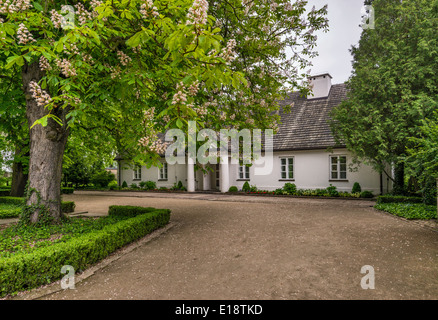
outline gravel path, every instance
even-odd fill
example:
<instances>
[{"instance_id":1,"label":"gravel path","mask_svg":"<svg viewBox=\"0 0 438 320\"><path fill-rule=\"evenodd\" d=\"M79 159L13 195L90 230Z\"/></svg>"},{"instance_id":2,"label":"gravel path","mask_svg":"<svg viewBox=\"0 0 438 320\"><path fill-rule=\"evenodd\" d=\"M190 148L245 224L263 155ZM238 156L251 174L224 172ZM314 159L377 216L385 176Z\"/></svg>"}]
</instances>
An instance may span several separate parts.
<instances>
[{"instance_id":1,"label":"gravel path","mask_svg":"<svg viewBox=\"0 0 438 320\"><path fill-rule=\"evenodd\" d=\"M76 285L76 290L66 290L43 297L47 299L276 299L438 299L438 231L374 210L370 201L237 196L209 194L172 194L101 192L76 192L72 195L65 195L63 199L76 201L76 211L86 211L94 215L104 215L111 204L149 206L172 209L171 221L174 226L154 239L121 256ZM375 289L362 289L361 284L362 275L361 268L365 265L373 266L375 273Z\"/></svg>"}]
</instances>

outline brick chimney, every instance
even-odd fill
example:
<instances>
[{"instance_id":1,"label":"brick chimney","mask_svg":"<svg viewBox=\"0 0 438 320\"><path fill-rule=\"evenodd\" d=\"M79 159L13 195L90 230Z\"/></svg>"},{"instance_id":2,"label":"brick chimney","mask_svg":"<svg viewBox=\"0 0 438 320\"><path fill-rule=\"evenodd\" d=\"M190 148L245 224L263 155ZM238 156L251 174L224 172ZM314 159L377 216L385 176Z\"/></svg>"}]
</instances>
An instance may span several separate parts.
<instances>
[{"instance_id":1,"label":"brick chimney","mask_svg":"<svg viewBox=\"0 0 438 320\"><path fill-rule=\"evenodd\" d=\"M307 99L312 99L323 98L328 97L331 87L331 82L332 76L328 73L321 73L321 74L310 76L309 77L311 88L311 92L307 97Z\"/></svg>"}]
</instances>

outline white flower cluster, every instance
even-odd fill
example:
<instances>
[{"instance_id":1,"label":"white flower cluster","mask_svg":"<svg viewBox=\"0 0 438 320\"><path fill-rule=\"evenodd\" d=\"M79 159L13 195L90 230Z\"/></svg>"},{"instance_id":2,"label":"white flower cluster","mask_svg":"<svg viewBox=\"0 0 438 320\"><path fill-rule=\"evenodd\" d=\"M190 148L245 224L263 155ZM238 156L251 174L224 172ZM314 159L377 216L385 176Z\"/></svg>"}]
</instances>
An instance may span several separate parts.
<instances>
[{"instance_id":1,"label":"white flower cluster","mask_svg":"<svg viewBox=\"0 0 438 320\"><path fill-rule=\"evenodd\" d=\"M17 36L19 40L18 43L21 44L27 44L31 42L36 42L36 41L32 36L28 29L27 29L23 23L21 23L18 28L17 31Z\"/></svg>"},{"instance_id":2,"label":"white flower cluster","mask_svg":"<svg viewBox=\"0 0 438 320\"><path fill-rule=\"evenodd\" d=\"M32 96L36 101L39 107L43 107L50 103L51 99L50 95L48 93L41 89L41 88L35 81L31 81L29 84L29 91L31 92Z\"/></svg>"},{"instance_id":3,"label":"white flower cluster","mask_svg":"<svg viewBox=\"0 0 438 320\"><path fill-rule=\"evenodd\" d=\"M69 55L72 54L79 55L80 53L79 49L77 48L76 43L75 45L74 43L70 45L70 49L67 49L64 44L64 52Z\"/></svg>"},{"instance_id":4,"label":"white flower cluster","mask_svg":"<svg viewBox=\"0 0 438 320\"><path fill-rule=\"evenodd\" d=\"M76 13L78 16L78 20L80 25L84 25L87 21L93 19L94 15L93 13L86 10L84 6L80 3L79 3L74 6L76 9L77 10Z\"/></svg>"},{"instance_id":5,"label":"white flower cluster","mask_svg":"<svg viewBox=\"0 0 438 320\"><path fill-rule=\"evenodd\" d=\"M33 6L30 4L30 0L17 0L13 1L9 0L0 0L0 14L13 13L19 12L20 11L24 11L29 9Z\"/></svg>"},{"instance_id":6,"label":"white flower cluster","mask_svg":"<svg viewBox=\"0 0 438 320\"><path fill-rule=\"evenodd\" d=\"M178 103L185 104L186 100L187 102L187 97L185 92L184 91L184 86L182 82L178 84L177 85L177 92L174 94L172 102L173 105Z\"/></svg>"},{"instance_id":7,"label":"white flower cluster","mask_svg":"<svg viewBox=\"0 0 438 320\"><path fill-rule=\"evenodd\" d=\"M144 121L148 122L152 122L154 119L154 117L155 107L151 107L151 108L144 111Z\"/></svg>"},{"instance_id":8,"label":"white flower cluster","mask_svg":"<svg viewBox=\"0 0 438 320\"><path fill-rule=\"evenodd\" d=\"M142 3L140 7L140 12L144 20L145 19L154 17L158 17L159 15L157 7L155 7L152 0L144 0L146 1Z\"/></svg>"},{"instance_id":9,"label":"white flower cluster","mask_svg":"<svg viewBox=\"0 0 438 320\"><path fill-rule=\"evenodd\" d=\"M40 68L42 71L46 70L48 71L52 69L48 60L48 59L43 56L41 56L39 60L39 64Z\"/></svg>"},{"instance_id":10,"label":"white flower cluster","mask_svg":"<svg viewBox=\"0 0 438 320\"><path fill-rule=\"evenodd\" d=\"M164 154L169 144L168 142L163 142L155 137L153 138L148 136L140 139L139 140L139 144L153 152L160 154Z\"/></svg>"},{"instance_id":11,"label":"white flower cluster","mask_svg":"<svg viewBox=\"0 0 438 320\"><path fill-rule=\"evenodd\" d=\"M117 51L117 55L121 64L124 66L126 66L133 60L130 57L121 51Z\"/></svg>"},{"instance_id":12,"label":"white flower cluster","mask_svg":"<svg viewBox=\"0 0 438 320\"><path fill-rule=\"evenodd\" d=\"M111 66L110 68L109 66L111 79L115 79L116 78L120 79L121 71L120 67L118 66L115 67Z\"/></svg>"},{"instance_id":13,"label":"white flower cluster","mask_svg":"<svg viewBox=\"0 0 438 320\"><path fill-rule=\"evenodd\" d=\"M207 1L205 0L194 0L192 7L189 10L187 17L188 18L187 23L189 25L194 24L192 25L206 24L207 22L208 12L208 8L209 6Z\"/></svg>"},{"instance_id":14,"label":"white flower cluster","mask_svg":"<svg viewBox=\"0 0 438 320\"><path fill-rule=\"evenodd\" d=\"M51 16L51 20L55 28L61 28L63 16L55 10L54 9L50 11Z\"/></svg>"},{"instance_id":15,"label":"white flower cluster","mask_svg":"<svg viewBox=\"0 0 438 320\"><path fill-rule=\"evenodd\" d=\"M97 0L91 0L90 4L92 9L92 14L95 19L98 15L98 13L95 9L101 5L102 3L103 5L103 1Z\"/></svg>"},{"instance_id":16,"label":"white flower cluster","mask_svg":"<svg viewBox=\"0 0 438 320\"><path fill-rule=\"evenodd\" d=\"M77 74L75 69L72 65L71 62L64 58L64 59L55 61L58 68L60 68L61 72L65 77L69 77L76 76Z\"/></svg>"},{"instance_id":17,"label":"white flower cluster","mask_svg":"<svg viewBox=\"0 0 438 320\"><path fill-rule=\"evenodd\" d=\"M198 93L199 89L199 82L197 79L188 89L189 94L190 96L194 96Z\"/></svg>"},{"instance_id":18,"label":"white flower cluster","mask_svg":"<svg viewBox=\"0 0 438 320\"><path fill-rule=\"evenodd\" d=\"M236 40L232 39L231 39L227 42L227 46L224 48L222 50L219 56L223 58L226 62L232 62L235 58L236 52L235 54L234 49L236 46Z\"/></svg>"}]
</instances>

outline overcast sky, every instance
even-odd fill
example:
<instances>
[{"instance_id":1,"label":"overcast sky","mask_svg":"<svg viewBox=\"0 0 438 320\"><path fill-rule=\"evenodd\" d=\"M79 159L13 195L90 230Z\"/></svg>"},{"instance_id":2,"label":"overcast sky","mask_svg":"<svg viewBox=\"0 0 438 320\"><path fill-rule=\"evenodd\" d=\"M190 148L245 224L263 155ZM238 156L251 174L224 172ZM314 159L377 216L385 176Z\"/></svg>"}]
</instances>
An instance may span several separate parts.
<instances>
[{"instance_id":1,"label":"overcast sky","mask_svg":"<svg viewBox=\"0 0 438 320\"><path fill-rule=\"evenodd\" d=\"M311 68L312 74L324 72L329 72L333 78L331 83L336 84L344 82L348 79L351 74L352 66L351 62L352 58L349 49L358 43L362 29L360 28L362 14L361 10L364 4L364 0L308 0L309 11L313 5L318 9L328 3L329 32L325 33L317 32L318 38L316 49L320 55L313 59L313 67Z\"/></svg>"}]
</instances>

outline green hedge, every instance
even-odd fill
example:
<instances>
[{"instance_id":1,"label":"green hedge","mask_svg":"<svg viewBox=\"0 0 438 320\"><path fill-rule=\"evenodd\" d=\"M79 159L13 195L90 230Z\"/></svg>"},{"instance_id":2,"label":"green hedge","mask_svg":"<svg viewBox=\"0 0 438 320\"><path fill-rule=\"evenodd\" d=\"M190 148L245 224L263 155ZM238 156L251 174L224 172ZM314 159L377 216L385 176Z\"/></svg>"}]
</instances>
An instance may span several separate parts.
<instances>
[{"instance_id":1,"label":"green hedge","mask_svg":"<svg viewBox=\"0 0 438 320\"><path fill-rule=\"evenodd\" d=\"M61 193L64 194L73 194L74 192L74 188L68 187L62 187L61 189Z\"/></svg>"},{"instance_id":2,"label":"green hedge","mask_svg":"<svg viewBox=\"0 0 438 320\"><path fill-rule=\"evenodd\" d=\"M65 242L37 249L29 253L21 253L8 258L0 259L0 296L16 293L20 291L27 290L61 279L64 275L60 272L63 265L70 265L77 271L83 270L98 262L116 250L148 234L154 230L164 226L170 221L170 210L165 209L157 210L136 216L105 227L98 231L91 232Z\"/></svg>"},{"instance_id":3,"label":"green hedge","mask_svg":"<svg viewBox=\"0 0 438 320\"><path fill-rule=\"evenodd\" d=\"M10 194L11 190L5 189L0 189L0 196L9 196Z\"/></svg>"},{"instance_id":4,"label":"green hedge","mask_svg":"<svg viewBox=\"0 0 438 320\"><path fill-rule=\"evenodd\" d=\"M23 205L24 201L24 198L18 197L0 197L0 203L7 204L11 204L19 206ZM69 213L74 212L75 207L75 203L72 201L62 201L61 204L61 211L64 213ZM19 217L19 213L18 215L15 215L15 217Z\"/></svg>"},{"instance_id":5,"label":"green hedge","mask_svg":"<svg viewBox=\"0 0 438 320\"><path fill-rule=\"evenodd\" d=\"M117 205L113 205L111 206L110 206L108 211L108 215L112 216L129 217L134 217L138 215L151 212L158 209L150 207L127 206Z\"/></svg>"},{"instance_id":6,"label":"green hedge","mask_svg":"<svg viewBox=\"0 0 438 320\"><path fill-rule=\"evenodd\" d=\"M14 204L1 204L0 207L0 219L13 218L17 217L20 215L21 211L21 207L18 206Z\"/></svg>"},{"instance_id":7,"label":"green hedge","mask_svg":"<svg viewBox=\"0 0 438 320\"><path fill-rule=\"evenodd\" d=\"M381 195L383 196L378 196L377 201L378 204L385 203L422 203L423 201L424 200L420 197L397 196L391 195Z\"/></svg>"}]
</instances>

